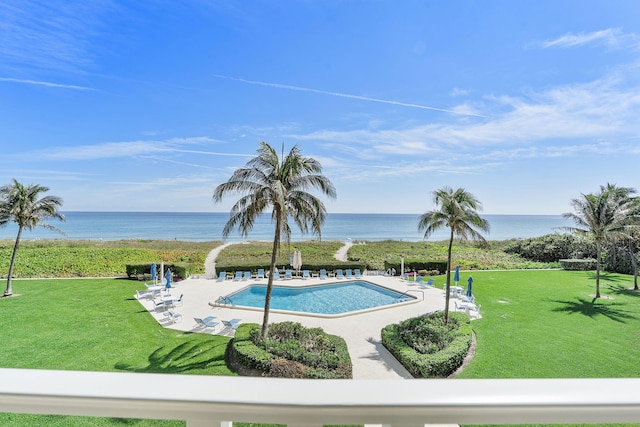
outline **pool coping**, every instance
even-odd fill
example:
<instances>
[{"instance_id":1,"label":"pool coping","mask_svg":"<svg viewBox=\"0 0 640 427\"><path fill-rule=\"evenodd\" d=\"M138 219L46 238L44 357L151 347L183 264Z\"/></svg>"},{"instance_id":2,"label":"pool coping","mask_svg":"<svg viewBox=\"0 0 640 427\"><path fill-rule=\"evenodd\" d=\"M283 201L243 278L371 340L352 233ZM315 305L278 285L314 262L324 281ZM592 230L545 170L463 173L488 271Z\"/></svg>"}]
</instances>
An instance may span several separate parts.
<instances>
[{"instance_id":1,"label":"pool coping","mask_svg":"<svg viewBox=\"0 0 640 427\"><path fill-rule=\"evenodd\" d=\"M411 291L416 289L410 289L404 292L382 285L363 279L351 279L345 280L337 279L337 281L328 282L324 281L319 283L311 283L300 286L285 284L287 283L274 282L272 287L295 289L311 288L334 285L340 285L357 282L365 282L369 284L398 294L407 296L413 298L411 300L393 303L357 310L352 310L347 312L330 314L287 310L274 308L270 308L270 312L294 316L316 317L323 318L338 318L362 314L381 310L398 308L402 305L419 303L421 301L415 296L407 294ZM258 307L221 303L217 301L215 302L209 302L209 306L216 307L263 312L264 306ZM250 283L245 286L229 294L220 297L225 298L242 291L252 286L267 286L267 283Z\"/></svg>"}]
</instances>

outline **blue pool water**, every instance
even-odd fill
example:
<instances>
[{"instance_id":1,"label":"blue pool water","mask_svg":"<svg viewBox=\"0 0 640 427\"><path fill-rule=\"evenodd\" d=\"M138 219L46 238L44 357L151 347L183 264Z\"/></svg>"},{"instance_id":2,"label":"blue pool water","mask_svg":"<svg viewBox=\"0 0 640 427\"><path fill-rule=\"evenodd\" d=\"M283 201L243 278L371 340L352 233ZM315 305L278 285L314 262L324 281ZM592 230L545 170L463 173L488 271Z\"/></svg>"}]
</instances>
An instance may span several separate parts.
<instances>
[{"instance_id":1,"label":"blue pool water","mask_svg":"<svg viewBox=\"0 0 640 427\"><path fill-rule=\"evenodd\" d=\"M301 287L285 287L273 286L270 309L329 315L341 314L414 300L416 298L364 281L348 281L350 282ZM264 307L266 291L266 285L252 285L225 297L226 301L234 305L260 308Z\"/></svg>"}]
</instances>

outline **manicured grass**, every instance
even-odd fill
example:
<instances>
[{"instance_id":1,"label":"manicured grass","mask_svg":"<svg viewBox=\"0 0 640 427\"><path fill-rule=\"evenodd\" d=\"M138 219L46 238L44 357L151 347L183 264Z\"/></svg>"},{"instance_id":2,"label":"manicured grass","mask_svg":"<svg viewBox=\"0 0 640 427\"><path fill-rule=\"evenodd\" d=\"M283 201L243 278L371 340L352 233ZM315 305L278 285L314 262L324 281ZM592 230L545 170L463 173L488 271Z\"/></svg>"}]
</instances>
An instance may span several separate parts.
<instances>
[{"instance_id":1,"label":"manicured grass","mask_svg":"<svg viewBox=\"0 0 640 427\"><path fill-rule=\"evenodd\" d=\"M472 323L477 336L477 353L471 365L459 376L465 378L540 378L603 377L640 377L640 370L636 363L630 363L640 353L640 293L628 290L633 284L631 275L605 274L601 279L602 295L612 297L594 300L590 295L595 291L594 272L548 271L503 271L499 272L473 272L474 283L473 292L480 304L483 318ZM462 280L466 281L467 273L462 273Z\"/></svg>"},{"instance_id":2,"label":"manicured grass","mask_svg":"<svg viewBox=\"0 0 640 427\"><path fill-rule=\"evenodd\" d=\"M143 286L138 282L114 279L69 279L65 280L14 280L14 293L20 296L0 299L0 331L1 336L0 361L2 367L11 368L163 373L169 374L234 375L225 365L224 354L229 338L205 334L189 333L162 328L133 297L136 288ZM181 426L184 422L148 420L118 420L103 418L68 417L0 414L0 425L25 426L45 425L50 426L84 426L88 425L109 426L125 424L139 426Z\"/></svg>"},{"instance_id":3,"label":"manicured grass","mask_svg":"<svg viewBox=\"0 0 640 427\"><path fill-rule=\"evenodd\" d=\"M592 300L595 287L594 273L547 270L487 271L462 272L461 283L471 274L474 279L474 293L482 307L483 318L472 322L478 340L475 359L458 377L466 378L635 377L640 377L640 371L634 361L640 349L640 293L628 290L634 281L630 275L605 274L602 279L602 294L613 299ZM232 375L224 363L224 351L229 338L179 332L160 327L131 296L141 283L112 279L71 279L67 280L15 280L13 291L21 296L0 299L0 328L2 340L0 363L2 367L223 375ZM107 426L126 424L141 426L161 425L177 426L185 423L167 421L92 419L80 417L61 417L0 414L0 425ZM443 283L442 276L436 283Z\"/></svg>"},{"instance_id":4,"label":"manicured grass","mask_svg":"<svg viewBox=\"0 0 640 427\"><path fill-rule=\"evenodd\" d=\"M595 292L594 272L544 271L504 271L500 272L474 272L474 294L482 306L481 313L483 318L472 322L477 338L477 350L473 362L457 377L462 378L553 378L594 377L640 377L640 370L635 362L640 350L640 293L628 290L633 284L633 277L619 274L605 274L601 281L602 294L613 298L595 300L589 295ZM640 424L626 424L633 427Z\"/></svg>"}]
</instances>

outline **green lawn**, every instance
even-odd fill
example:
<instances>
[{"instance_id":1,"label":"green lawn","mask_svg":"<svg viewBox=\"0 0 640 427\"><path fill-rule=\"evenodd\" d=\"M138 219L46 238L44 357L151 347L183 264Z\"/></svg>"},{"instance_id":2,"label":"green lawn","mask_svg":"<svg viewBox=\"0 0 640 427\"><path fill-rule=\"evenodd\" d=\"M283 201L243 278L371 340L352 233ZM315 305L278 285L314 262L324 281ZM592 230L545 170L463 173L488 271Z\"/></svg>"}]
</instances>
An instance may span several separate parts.
<instances>
[{"instance_id":1,"label":"green lawn","mask_svg":"<svg viewBox=\"0 0 640 427\"><path fill-rule=\"evenodd\" d=\"M482 307L482 319L472 322L478 341L475 358L459 377L466 378L621 377L640 377L640 370L634 362L640 350L640 293L627 290L632 286L632 276L605 274L602 280L602 294L612 298L593 301L595 286L594 273L541 270L521 271L480 271L462 274L462 283L471 274L474 279L474 293ZM18 280L13 283L16 297L0 299L0 328L1 334L0 363L3 367L219 375L233 375L225 365L224 352L229 338L180 332L160 327L132 296L141 283L115 279L69 279L65 280ZM100 425L179 426L185 423L167 421L91 419L64 417L0 414L0 425L25 426L41 425L68 426Z\"/></svg>"},{"instance_id":2,"label":"green lawn","mask_svg":"<svg viewBox=\"0 0 640 427\"><path fill-rule=\"evenodd\" d=\"M2 367L16 368L165 373L169 374L234 375L225 365L224 353L229 338L204 334L188 333L162 328L133 297L136 287L141 288L141 283L115 279L70 279L66 280L14 280L14 293L20 296L0 299L0 329L1 333L0 360ZM39 416L8 414L0 414L0 425L23 426L45 425L50 426L84 426L88 425L109 426L125 424L139 426L183 426L184 422L148 420L119 420L76 417Z\"/></svg>"},{"instance_id":3,"label":"green lawn","mask_svg":"<svg viewBox=\"0 0 640 427\"><path fill-rule=\"evenodd\" d=\"M633 361L640 351L640 293L628 290L633 285L631 275L605 274L601 280L602 295L612 297L595 300L589 295L595 292L594 272L544 271L503 271L499 272L474 272L474 294L482 306L482 319L473 322L478 344L476 356L471 364L459 377L465 378L640 377L640 369ZM467 273L462 273L462 279L466 281Z\"/></svg>"},{"instance_id":4,"label":"green lawn","mask_svg":"<svg viewBox=\"0 0 640 427\"><path fill-rule=\"evenodd\" d=\"M491 272L473 272L474 294L482 306L482 319L472 322L477 338L477 352L472 362L458 378L525 378L622 377L640 377L640 369L635 362L640 350L640 293L628 290L634 284L631 275L605 274L601 281L602 294L612 298L595 300L589 295L595 293L595 272L543 271L513 271ZM467 273L462 273L462 279L466 281ZM640 424L625 424L630 427Z\"/></svg>"}]
</instances>

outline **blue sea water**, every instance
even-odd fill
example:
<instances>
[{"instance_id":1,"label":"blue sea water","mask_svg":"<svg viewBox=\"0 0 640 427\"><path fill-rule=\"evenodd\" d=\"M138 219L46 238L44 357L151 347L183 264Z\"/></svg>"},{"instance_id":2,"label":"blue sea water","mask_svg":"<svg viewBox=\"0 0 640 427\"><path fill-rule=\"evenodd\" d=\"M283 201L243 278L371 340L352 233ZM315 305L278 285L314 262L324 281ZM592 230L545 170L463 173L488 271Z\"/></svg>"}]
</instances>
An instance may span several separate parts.
<instances>
[{"instance_id":1,"label":"blue sea water","mask_svg":"<svg viewBox=\"0 0 640 427\"><path fill-rule=\"evenodd\" d=\"M65 235L40 227L32 231L24 230L22 240L46 239L101 240L153 239L166 240L205 241L222 240L222 230L229 217L229 213L170 213L148 212L65 212L66 222L54 220L49 222L64 231ZM322 240L365 240L372 241L389 240L418 241L423 240L423 234L417 231L418 214L353 214L329 213L322 229ZM572 225L560 215L482 215L490 223L491 231L484 236L490 240L501 240L534 237L557 232L562 232L561 227ZM269 241L273 239L274 228L269 215L264 215L256 222L252 231L245 237L236 232L228 237L226 241L260 240ZM15 239L17 228L14 223L0 228L0 239ZM313 235L301 235L292 222L292 241L318 239ZM428 240L433 241L448 239L448 232L443 229L430 236Z\"/></svg>"}]
</instances>

